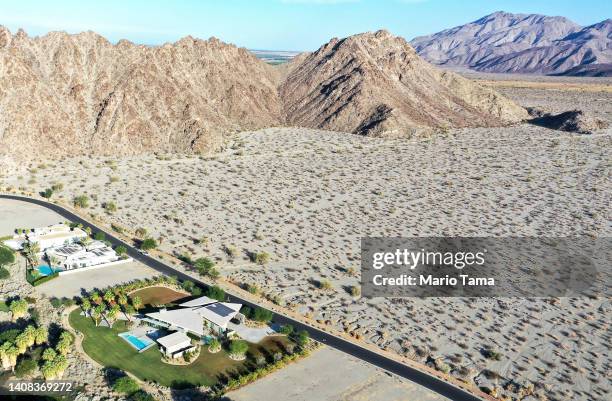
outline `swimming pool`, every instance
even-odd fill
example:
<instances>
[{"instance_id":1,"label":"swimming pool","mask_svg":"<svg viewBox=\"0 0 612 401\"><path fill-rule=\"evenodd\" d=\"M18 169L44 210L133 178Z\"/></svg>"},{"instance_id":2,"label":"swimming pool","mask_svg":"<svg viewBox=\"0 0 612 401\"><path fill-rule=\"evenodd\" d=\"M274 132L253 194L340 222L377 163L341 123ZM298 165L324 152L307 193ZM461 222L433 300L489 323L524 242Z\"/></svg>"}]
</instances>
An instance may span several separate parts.
<instances>
[{"instance_id":1,"label":"swimming pool","mask_svg":"<svg viewBox=\"0 0 612 401\"><path fill-rule=\"evenodd\" d=\"M153 344L153 341L148 338L143 336L141 337L137 337L131 334L127 333L120 333L119 336L121 337L140 352L141 351Z\"/></svg>"},{"instance_id":2,"label":"swimming pool","mask_svg":"<svg viewBox=\"0 0 612 401\"><path fill-rule=\"evenodd\" d=\"M47 265L39 265L37 269L40 274L46 276L53 274L55 271L54 269Z\"/></svg>"}]
</instances>

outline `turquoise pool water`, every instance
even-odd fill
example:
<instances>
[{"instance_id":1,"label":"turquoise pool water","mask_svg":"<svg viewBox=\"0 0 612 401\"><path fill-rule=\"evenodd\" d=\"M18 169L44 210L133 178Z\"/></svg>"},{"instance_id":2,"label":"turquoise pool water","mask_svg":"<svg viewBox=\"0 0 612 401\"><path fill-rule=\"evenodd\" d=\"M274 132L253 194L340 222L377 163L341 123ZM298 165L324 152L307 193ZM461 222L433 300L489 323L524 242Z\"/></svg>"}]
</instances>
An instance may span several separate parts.
<instances>
[{"instance_id":1,"label":"turquoise pool water","mask_svg":"<svg viewBox=\"0 0 612 401\"><path fill-rule=\"evenodd\" d=\"M128 333L120 333L119 336L121 337L129 343L135 348L139 351L140 351L147 347L153 343L154 342L146 337L136 337Z\"/></svg>"},{"instance_id":2,"label":"turquoise pool water","mask_svg":"<svg viewBox=\"0 0 612 401\"><path fill-rule=\"evenodd\" d=\"M45 275L45 276L53 274L55 272L50 266L46 265L40 265L39 267L38 265L38 270L41 275Z\"/></svg>"}]
</instances>

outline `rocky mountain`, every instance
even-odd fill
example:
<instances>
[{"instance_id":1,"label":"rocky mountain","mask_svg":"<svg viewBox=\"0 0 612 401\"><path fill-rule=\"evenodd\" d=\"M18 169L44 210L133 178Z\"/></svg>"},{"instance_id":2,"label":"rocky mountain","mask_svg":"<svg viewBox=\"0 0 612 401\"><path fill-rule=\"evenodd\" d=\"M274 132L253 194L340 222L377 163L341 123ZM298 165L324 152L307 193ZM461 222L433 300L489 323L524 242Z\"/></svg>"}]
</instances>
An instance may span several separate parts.
<instances>
[{"instance_id":1,"label":"rocky mountain","mask_svg":"<svg viewBox=\"0 0 612 401\"><path fill-rule=\"evenodd\" d=\"M89 152L101 154L120 154L159 150L174 151L209 150L219 145L223 132L263 127L278 123L282 116L275 83L272 78L272 68L247 51L214 39L204 41L187 37L175 43L156 47L148 47L122 41L114 45L93 32L70 35L60 32L53 32L41 37L28 37L22 30L13 35L6 29L0 28L0 141L19 148L19 153L32 154L42 151L67 154Z\"/></svg>"},{"instance_id":2,"label":"rocky mountain","mask_svg":"<svg viewBox=\"0 0 612 401\"><path fill-rule=\"evenodd\" d=\"M333 39L314 52L303 57L298 64L292 67L279 90L288 124L371 135L388 136L402 136L425 128L438 127L458 127L495 126L517 121L526 117L525 110L493 91L478 85L451 72L439 70L420 58L408 42L385 31L366 33L342 39Z\"/></svg>"},{"instance_id":3,"label":"rocky mountain","mask_svg":"<svg viewBox=\"0 0 612 401\"><path fill-rule=\"evenodd\" d=\"M482 126L506 124L527 117L524 110L500 95L449 72L440 71L421 59L406 41L383 31L332 41L314 53L300 55L287 65L275 68L258 59L248 51L215 39L203 40L186 37L176 42L155 47L138 45L123 40L114 45L93 32L71 35L56 31L40 37L30 37L21 30L14 35L0 26L0 151L11 158L87 154L132 154L155 151L170 152L210 151L220 147L225 133L288 124L366 134L402 134L416 128Z\"/></svg>"},{"instance_id":4,"label":"rocky mountain","mask_svg":"<svg viewBox=\"0 0 612 401\"><path fill-rule=\"evenodd\" d=\"M588 75L588 71L596 71L601 75L605 75L606 67L581 68L581 66L606 64L612 62L612 39L610 35L610 27L611 23L609 19L584 28L563 17L552 17L534 14L513 14L502 12L496 12L473 22L431 35L416 38L410 41L420 55L434 64L467 67L479 71L548 74L571 74L572 70L583 75Z\"/></svg>"}]
</instances>

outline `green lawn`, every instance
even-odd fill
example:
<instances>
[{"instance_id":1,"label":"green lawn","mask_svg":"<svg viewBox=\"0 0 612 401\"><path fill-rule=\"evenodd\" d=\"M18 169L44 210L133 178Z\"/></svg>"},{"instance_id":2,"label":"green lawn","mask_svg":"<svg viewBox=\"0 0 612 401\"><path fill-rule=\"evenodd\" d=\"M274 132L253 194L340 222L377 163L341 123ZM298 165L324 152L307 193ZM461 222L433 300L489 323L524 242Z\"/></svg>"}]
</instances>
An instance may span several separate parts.
<instances>
[{"instance_id":1,"label":"green lawn","mask_svg":"<svg viewBox=\"0 0 612 401\"><path fill-rule=\"evenodd\" d=\"M8 303L7 305L6 301L0 301L0 311L3 312L8 312L9 310Z\"/></svg>"},{"instance_id":2,"label":"green lawn","mask_svg":"<svg viewBox=\"0 0 612 401\"><path fill-rule=\"evenodd\" d=\"M140 354L117 334L126 330L125 323L121 321L116 322L113 328L103 327L96 327L91 319L80 315L81 310L77 309L70 314L69 320L72 327L84 334L83 347L88 355L102 365L128 371L143 380L153 381L165 386L177 388L206 385L211 386L215 385L221 377L231 376L239 371L246 371L251 362L250 358L242 362L237 362L230 359L224 350L214 354L210 354L205 347L196 361L186 366L176 366L163 363L157 345ZM287 341L285 337L273 337L260 344L251 344L249 353L253 355L262 353L268 356L280 349L282 344Z\"/></svg>"}]
</instances>

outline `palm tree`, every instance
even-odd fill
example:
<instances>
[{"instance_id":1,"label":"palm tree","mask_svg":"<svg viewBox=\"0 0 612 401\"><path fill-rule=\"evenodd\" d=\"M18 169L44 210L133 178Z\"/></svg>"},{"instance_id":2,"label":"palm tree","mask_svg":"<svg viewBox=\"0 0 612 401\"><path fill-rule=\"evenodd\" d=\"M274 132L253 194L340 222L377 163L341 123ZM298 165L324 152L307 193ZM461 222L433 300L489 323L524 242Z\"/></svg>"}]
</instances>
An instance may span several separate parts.
<instances>
[{"instance_id":1,"label":"palm tree","mask_svg":"<svg viewBox=\"0 0 612 401\"><path fill-rule=\"evenodd\" d=\"M20 355L25 353L27 351L29 340L26 334L22 332L15 339L15 344Z\"/></svg>"},{"instance_id":2,"label":"palm tree","mask_svg":"<svg viewBox=\"0 0 612 401\"><path fill-rule=\"evenodd\" d=\"M111 290L107 290L103 296L104 301L106 301L109 305L115 301L115 295Z\"/></svg>"},{"instance_id":3,"label":"palm tree","mask_svg":"<svg viewBox=\"0 0 612 401\"><path fill-rule=\"evenodd\" d=\"M112 327L112 324L116 319L120 311L120 309L119 305L115 304L109 309L109 310L106 315L106 316L109 321L109 323Z\"/></svg>"},{"instance_id":4,"label":"palm tree","mask_svg":"<svg viewBox=\"0 0 612 401\"><path fill-rule=\"evenodd\" d=\"M142 299L138 296L136 296L132 298L132 304L133 306L136 310L137 311L142 308Z\"/></svg>"},{"instance_id":5,"label":"palm tree","mask_svg":"<svg viewBox=\"0 0 612 401\"><path fill-rule=\"evenodd\" d=\"M11 342L7 341L0 345L0 363L1 363L4 370L9 370L7 369L11 368L10 361L8 354L8 349L12 346Z\"/></svg>"},{"instance_id":6,"label":"palm tree","mask_svg":"<svg viewBox=\"0 0 612 401\"><path fill-rule=\"evenodd\" d=\"M61 378L64 372L68 367L68 363L66 358L62 355L58 355L54 360L53 362L55 366L55 376L59 378L60 376Z\"/></svg>"},{"instance_id":7,"label":"palm tree","mask_svg":"<svg viewBox=\"0 0 612 401\"><path fill-rule=\"evenodd\" d=\"M36 340L36 329L33 325L28 325L24 331L23 333L24 335L27 339L27 347L29 348L33 346L35 344Z\"/></svg>"},{"instance_id":8,"label":"palm tree","mask_svg":"<svg viewBox=\"0 0 612 401\"><path fill-rule=\"evenodd\" d=\"M40 345L48 341L48 331L46 328L41 326L35 329L35 343L36 345Z\"/></svg>"},{"instance_id":9,"label":"palm tree","mask_svg":"<svg viewBox=\"0 0 612 401\"><path fill-rule=\"evenodd\" d=\"M133 305L128 304L125 308L125 314L129 321L131 322L131 318L130 316L136 313L136 309L133 306Z\"/></svg>"},{"instance_id":10,"label":"palm tree","mask_svg":"<svg viewBox=\"0 0 612 401\"><path fill-rule=\"evenodd\" d=\"M94 292L90 297L93 302L98 305L100 304L101 300L101 298L98 292Z\"/></svg>"},{"instance_id":11,"label":"palm tree","mask_svg":"<svg viewBox=\"0 0 612 401\"><path fill-rule=\"evenodd\" d=\"M81 309L85 312L86 316L92 308L92 306L90 301L87 297L83 297L81 301Z\"/></svg>"},{"instance_id":12,"label":"palm tree","mask_svg":"<svg viewBox=\"0 0 612 401\"><path fill-rule=\"evenodd\" d=\"M56 365L53 360L50 360L45 362L41 370L43 377L47 380L51 380L55 378L56 376Z\"/></svg>"},{"instance_id":13,"label":"palm tree","mask_svg":"<svg viewBox=\"0 0 612 401\"><path fill-rule=\"evenodd\" d=\"M53 348L47 348L43 351L42 358L45 361L51 361L56 357L57 353Z\"/></svg>"},{"instance_id":14,"label":"palm tree","mask_svg":"<svg viewBox=\"0 0 612 401\"><path fill-rule=\"evenodd\" d=\"M17 348L14 345L10 344L10 346L4 351L6 356L8 360L8 366L12 369L10 370L14 370L19 352Z\"/></svg>"},{"instance_id":15,"label":"palm tree","mask_svg":"<svg viewBox=\"0 0 612 401\"><path fill-rule=\"evenodd\" d=\"M103 313L104 309L102 305L97 305L97 306L93 308L92 316L93 320L94 318L95 326L98 326Z\"/></svg>"},{"instance_id":16,"label":"palm tree","mask_svg":"<svg viewBox=\"0 0 612 401\"><path fill-rule=\"evenodd\" d=\"M14 320L16 320L25 315L27 311L28 307L27 301L23 300L16 300L11 302L9 308L12 314L13 321Z\"/></svg>"}]
</instances>

